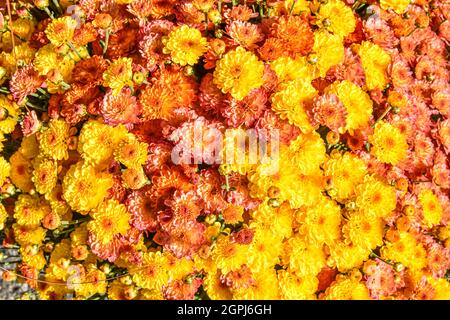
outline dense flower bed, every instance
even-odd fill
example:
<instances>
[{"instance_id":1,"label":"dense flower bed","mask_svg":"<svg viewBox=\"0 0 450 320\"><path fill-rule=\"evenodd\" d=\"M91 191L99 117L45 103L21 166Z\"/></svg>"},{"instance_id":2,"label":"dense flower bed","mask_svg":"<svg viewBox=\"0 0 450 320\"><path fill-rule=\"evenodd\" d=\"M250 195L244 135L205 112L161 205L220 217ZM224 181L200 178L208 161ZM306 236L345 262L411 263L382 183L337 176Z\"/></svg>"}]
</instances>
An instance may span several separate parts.
<instances>
[{"instance_id":1,"label":"dense flower bed","mask_svg":"<svg viewBox=\"0 0 450 320\"><path fill-rule=\"evenodd\" d=\"M288 0L284 1L256 0L19 0L7 2L0 17L1 40L0 69L0 226L4 247L18 247L22 259L15 270L3 271L4 280L24 279L42 299L86 298L137 299L449 299L450 237L449 175L450 127L448 48L450 37L450 4L443 0L366 0ZM244 153L244 162L221 163L208 152L219 147L212 133L223 133L226 143L246 135L249 129L266 137L277 137L266 146L278 146L279 151L252 162L246 149L236 144L230 153ZM175 162L173 149L181 146L183 161ZM267 172L276 163L277 172Z\"/></svg>"}]
</instances>

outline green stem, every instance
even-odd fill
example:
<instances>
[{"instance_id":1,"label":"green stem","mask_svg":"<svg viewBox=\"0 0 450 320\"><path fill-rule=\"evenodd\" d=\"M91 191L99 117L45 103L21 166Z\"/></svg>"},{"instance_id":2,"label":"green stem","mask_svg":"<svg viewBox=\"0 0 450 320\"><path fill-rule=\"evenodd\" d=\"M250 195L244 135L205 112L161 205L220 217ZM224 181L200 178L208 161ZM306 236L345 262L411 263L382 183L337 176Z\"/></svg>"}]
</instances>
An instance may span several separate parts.
<instances>
[{"instance_id":1,"label":"green stem","mask_svg":"<svg viewBox=\"0 0 450 320\"><path fill-rule=\"evenodd\" d=\"M208 13L206 12L204 12L205 21L206 25L206 32L208 32L208 23L209 25L208 17Z\"/></svg>"},{"instance_id":2,"label":"green stem","mask_svg":"<svg viewBox=\"0 0 450 320\"><path fill-rule=\"evenodd\" d=\"M392 106L389 106L377 120L375 121L374 126L380 121L383 120L386 115L392 110Z\"/></svg>"},{"instance_id":3,"label":"green stem","mask_svg":"<svg viewBox=\"0 0 450 320\"><path fill-rule=\"evenodd\" d=\"M2 87L1 89L0 87L0 93L9 94L10 94L10 91L6 88Z\"/></svg>"},{"instance_id":4,"label":"green stem","mask_svg":"<svg viewBox=\"0 0 450 320\"><path fill-rule=\"evenodd\" d=\"M43 9L51 19L55 19L55 18L53 14L49 9L50 8L46 7Z\"/></svg>"},{"instance_id":5,"label":"green stem","mask_svg":"<svg viewBox=\"0 0 450 320\"><path fill-rule=\"evenodd\" d=\"M103 49L103 55L105 55L107 51L109 43L110 32L109 29L106 29L105 39L105 43Z\"/></svg>"},{"instance_id":6,"label":"green stem","mask_svg":"<svg viewBox=\"0 0 450 320\"><path fill-rule=\"evenodd\" d=\"M41 88L36 89L43 95L48 98L51 96L49 95L48 92Z\"/></svg>"},{"instance_id":7,"label":"green stem","mask_svg":"<svg viewBox=\"0 0 450 320\"><path fill-rule=\"evenodd\" d=\"M83 59L81 55L75 47L71 42L69 42L67 43L70 48L71 49L75 52L80 59Z\"/></svg>"},{"instance_id":8,"label":"green stem","mask_svg":"<svg viewBox=\"0 0 450 320\"><path fill-rule=\"evenodd\" d=\"M26 102L26 106L31 107L29 108L35 109L41 111L46 111L46 109L42 107L34 105L34 104L28 101Z\"/></svg>"},{"instance_id":9,"label":"green stem","mask_svg":"<svg viewBox=\"0 0 450 320\"><path fill-rule=\"evenodd\" d=\"M369 257L373 258L377 258L382 261L389 265L394 266L394 264L383 259L377 254L376 253L372 251L369 256Z\"/></svg>"},{"instance_id":10,"label":"green stem","mask_svg":"<svg viewBox=\"0 0 450 320\"><path fill-rule=\"evenodd\" d=\"M61 7L60 6L59 2L56 0L52 0L53 3L59 14L62 14L63 12Z\"/></svg>"},{"instance_id":11,"label":"green stem","mask_svg":"<svg viewBox=\"0 0 450 320\"><path fill-rule=\"evenodd\" d=\"M290 9L289 14L290 15L291 15L296 3L296 0L294 0Z\"/></svg>"}]
</instances>

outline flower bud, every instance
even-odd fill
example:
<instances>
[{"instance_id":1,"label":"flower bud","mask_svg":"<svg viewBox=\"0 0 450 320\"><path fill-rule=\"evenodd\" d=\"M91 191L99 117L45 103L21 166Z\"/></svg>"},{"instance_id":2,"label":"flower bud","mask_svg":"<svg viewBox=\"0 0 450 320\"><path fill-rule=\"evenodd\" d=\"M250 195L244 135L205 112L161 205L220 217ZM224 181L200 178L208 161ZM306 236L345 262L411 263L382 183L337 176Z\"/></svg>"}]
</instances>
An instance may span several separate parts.
<instances>
[{"instance_id":1,"label":"flower bud","mask_svg":"<svg viewBox=\"0 0 450 320\"><path fill-rule=\"evenodd\" d=\"M94 20L93 21L93 25L97 27L102 29L106 29L110 27L112 22L112 16L106 13L100 13L102 14L97 14Z\"/></svg>"},{"instance_id":2,"label":"flower bud","mask_svg":"<svg viewBox=\"0 0 450 320\"><path fill-rule=\"evenodd\" d=\"M45 8L49 6L49 0L33 0L34 5L38 8L41 9Z\"/></svg>"}]
</instances>

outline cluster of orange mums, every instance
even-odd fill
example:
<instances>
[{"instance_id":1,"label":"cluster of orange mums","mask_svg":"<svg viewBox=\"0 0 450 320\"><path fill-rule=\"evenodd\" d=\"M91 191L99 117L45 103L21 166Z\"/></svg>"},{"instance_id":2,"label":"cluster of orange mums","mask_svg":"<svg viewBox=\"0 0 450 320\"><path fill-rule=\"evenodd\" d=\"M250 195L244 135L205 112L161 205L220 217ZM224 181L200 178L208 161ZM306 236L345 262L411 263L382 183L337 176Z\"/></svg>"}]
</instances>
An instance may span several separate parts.
<instances>
[{"instance_id":1,"label":"cluster of orange mums","mask_svg":"<svg viewBox=\"0 0 450 320\"><path fill-rule=\"evenodd\" d=\"M18 249L19 258L12 269L4 262L12 260L0 252L0 268L4 281L26 281L32 290L22 298L61 299L450 299L450 167L450 96L448 54L450 40L449 3L441 0L180 0L17 0L0 7L0 237L3 247ZM222 152L212 133L222 133L226 143L246 136L249 131L277 138L278 153L253 161L244 146L231 143L231 154L245 154L242 162L211 161L211 150ZM174 149L182 146L182 162L174 161Z\"/></svg>"}]
</instances>

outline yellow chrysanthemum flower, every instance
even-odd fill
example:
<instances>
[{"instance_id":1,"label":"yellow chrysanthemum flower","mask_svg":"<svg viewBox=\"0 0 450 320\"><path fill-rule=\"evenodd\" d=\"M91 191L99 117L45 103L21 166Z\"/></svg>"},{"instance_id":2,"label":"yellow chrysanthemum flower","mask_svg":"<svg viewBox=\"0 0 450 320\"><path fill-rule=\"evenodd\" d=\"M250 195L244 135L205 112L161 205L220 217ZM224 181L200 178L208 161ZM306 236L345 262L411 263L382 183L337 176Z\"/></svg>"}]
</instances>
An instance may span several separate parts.
<instances>
[{"instance_id":1,"label":"yellow chrysanthemum flower","mask_svg":"<svg viewBox=\"0 0 450 320\"><path fill-rule=\"evenodd\" d=\"M275 270L274 269L270 269L255 273L253 273L254 283L248 288L244 288L236 290L233 290L233 299L240 300L276 300L280 298L279 293L278 282Z\"/></svg>"},{"instance_id":2,"label":"yellow chrysanthemum flower","mask_svg":"<svg viewBox=\"0 0 450 320\"><path fill-rule=\"evenodd\" d=\"M44 201L37 196L33 196L28 194L21 194L15 203L14 212L14 217L19 225L34 227L39 226L44 216L50 209L44 202Z\"/></svg>"},{"instance_id":3,"label":"yellow chrysanthemum flower","mask_svg":"<svg viewBox=\"0 0 450 320\"><path fill-rule=\"evenodd\" d=\"M311 84L310 82L300 78L291 81L280 91L279 91L272 96L272 109L283 119L288 119L290 123L295 125L301 129L305 133L311 132L314 129L310 122L307 114L303 106L303 102L310 101L315 96L316 92L315 88Z\"/></svg>"},{"instance_id":4,"label":"yellow chrysanthemum flower","mask_svg":"<svg viewBox=\"0 0 450 320\"><path fill-rule=\"evenodd\" d=\"M1 202L0 204L0 231L3 230L5 223L8 217L8 214L3 204Z\"/></svg>"},{"instance_id":5,"label":"yellow chrysanthemum flower","mask_svg":"<svg viewBox=\"0 0 450 320\"><path fill-rule=\"evenodd\" d=\"M386 184L373 176L366 176L363 183L357 187L356 194L356 206L366 214L370 216L385 218L391 214L396 207L397 199L395 189L391 186Z\"/></svg>"},{"instance_id":6,"label":"yellow chrysanthemum flower","mask_svg":"<svg viewBox=\"0 0 450 320\"><path fill-rule=\"evenodd\" d=\"M78 145L78 151L86 162L87 163L97 166L107 162L112 159L114 151L120 141L127 136L127 129L123 126L111 127L98 121L92 120L85 123L84 124L79 136Z\"/></svg>"},{"instance_id":7,"label":"yellow chrysanthemum flower","mask_svg":"<svg viewBox=\"0 0 450 320\"><path fill-rule=\"evenodd\" d=\"M391 9L397 13L398 14L403 14L405 11L408 5L410 4L411 0L380 0L380 5L382 9L386 10Z\"/></svg>"},{"instance_id":8,"label":"yellow chrysanthemum flower","mask_svg":"<svg viewBox=\"0 0 450 320\"><path fill-rule=\"evenodd\" d=\"M70 167L63 180L63 197L74 211L86 214L91 210L97 207L103 200L107 194L108 190L113 186L113 180L110 174L98 172L91 166L81 161Z\"/></svg>"},{"instance_id":9,"label":"yellow chrysanthemum flower","mask_svg":"<svg viewBox=\"0 0 450 320\"><path fill-rule=\"evenodd\" d=\"M57 163L53 160L44 158L42 159L37 159L34 168L32 179L36 189L39 193L44 194L50 192L55 186L57 182L57 174L58 168Z\"/></svg>"},{"instance_id":10,"label":"yellow chrysanthemum flower","mask_svg":"<svg viewBox=\"0 0 450 320\"><path fill-rule=\"evenodd\" d=\"M307 57L301 57L294 59L284 56L277 59L270 64L271 69L274 70L277 75L279 84L284 84L288 83L293 80L299 79L303 79L307 81L313 81L313 66L307 62Z\"/></svg>"},{"instance_id":11,"label":"yellow chrysanthemum flower","mask_svg":"<svg viewBox=\"0 0 450 320\"><path fill-rule=\"evenodd\" d=\"M29 266L30 266L39 270L43 269L47 263L42 250L39 250L37 253L31 252L25 247L22 246L19 250L20 253L22 258L23 263L25 263Z\"/></svg>"},{"instance_id":12,"label":"yellow chrysanthemum flower","mask_svg":"<svg viewBox=\"0 0 450 320\"><path fill-rule=\"evenodd\" d=\"M268 205L268 201L264 201L257 209L251 213L254 220L260 225L265 228L269 228L275 235L285 238L289 238L293 234L292 226L294 219L294 211L287 203L283 203L279 208L274 208Z\"/></svg>"},{"instance_id":13,"label":"yellow chrysanthemum flower","mask_svg":"<svg viewBox=\"0 0 450 320\"><path fill-rule=\"evenodd\" d=\"M320 24L329 31L343 38L354 31L356 26L356 21L351 8L347 6L343 1L337 0L330 0L325 3L321 4L317 16Z\"/></svg>"},{"instance_id":14,"label":"yellow chrysanthemum flower","mask_svg":"<svg viewBox=\"0 0 450 320\"><path fill-rule=\"evenodd\" d=\"M325 163L323 167L324 175L330 178L330 182L327 191L330 196L338 201L343 201L351 197L355 194L355 189L358 184L362 182L367 170L366 166L363 160L350 153L346 153L337 157L330 157Z\"/></svg>"},{"instance_id":15,"label":"yellow chrysanthemum flower","mask_svg":"<svg viewBox=\"0 0 450 320\"><path fill-rule=\"evenodd\" d=\"M148 145L143 142L139 142L136 137L132 134L128 134L126 138L121 141L115 149L114 153L116 160L124 165L129 168L137 168L146 163L147 157L147 151Z\"/></svg>"},{"instance_id":16,"label":"yellow chrysanthemum flower","mask_svg":"<svg viewBox=\"0 0 450 320\"><path fill-rule=\"evenodd\" d=\"M14 47L14 51L8 52L8 53L4 51L0 53L0 65L6 69L9 76L14 72L17 65L25 65L29 64L33 60L36 50L35 48L30 47L28 43L24 43L18 44L16 42L16 46ZM11 37L10 33L7 31L3 33L4 37L7 33L9 38Z\"/></svg>"},{"instance_id":17,"label":"yellow chrysanthemum flower","mask_svg":"<svg viewBox=\"0 0 450 320\"><path fill-rule=\"evenodd\" d=\"M302 206L310 206L317 202L321 196L323 180L322 171L318 170L310 175L303 174L299 169L299 164L293 164L290 152L286 151L286 146L280 149L280 158L272 160L277 164L269 162L258 165L253 173L248 177L250 181L249 189L252 197L265 198L270 187L276 187L280 190L278 199L281 202L288 201L292 208L299 208Z\"/></svg>"},{"instance_id":18,"label":"yellow chrysanthemum flower","mask_svg":"<svg viewBox=\"0 0 450 320\"><path fill-rule=\"evenodd\" d=\"M325 30L321 30L314 33L314 41L313 52L308 58L308 62L315 67L314 77L324 77L329 69L333 66L338 64L342 62L344 58L344 45L342 39L339 35L329 33Z\"/></svg>"},{"instance_id":19,"label":"yellow chrysanthemum flower","mask_svg":"<svg viewBox=\"0 0 450 320\"><path fill-rule=\"evenodd\" d=\"M46 128L41 132L37 135L40 147L41 153L45 156L47 156L55 160L64 160L68 159L68 140L70 136L69 132L70 126L67 122L61 119L52 119L49 123L48 128Z\"/></svg>"},{"instance_id":20,"label":"yellow chrysanthemum flower","mask_svg":"<svg viewBox=\"0 0 450 320\"><path fill-rule=\"evenodd\" d=\"M439 278L437 279L433 277L429 276L428 278L427 276L427 281L431 284L435 292L434 295L433 299L436 300L449 300L450 298L450 282L448 281L444 278Z\"/></svg>"},{"instance_id":21,"label":"yellow chrysanthemum flower","mask_svg":"<svg viewBox=\"0 0 450 320\"><path fill-rule=\"evenodd\" d=\"M131 216L124 205L114 200L108 200L99 205L98 208L94 209L91 214L93 220L88 223L87 227L88 231L94 233L97 240L104 244L110 243L116 236L120 235L124 236L130 228L129 219L130 221Z\"/></svg>"},{"instance_id":22,"label":"yellow chrysanthemum flower","mask_svg":"<svg viewBox=\"0 0 450 320\"><path fill-rule=\"evenodd\" d=\"M6 179L6 178L10 176L11 168L11 166L9 162L5 160L1 155L0 158L0 186L2 186Z\"/></svg>"},{"instance_id":23,"label":"yellow chrysanthemum flower","mask_svg":"<svg viewBox=\"0 0 450 320\"><path fill-rule=\"evenodd\" d=\"M10 178L14 185L18 188L25 192L29 192L33 189L34 185L31 180L32 174L32 170L33 170L31 161L23 156L19 151L18 151L13 154L9 160L11 165Z\"/></svg>"},{"instance_id":24,"label":"yellow chrysanthemum flower","mask_svg":"<svg viewBox=\"0 0 450 320\"><path fill-rule=\"evenodd\" d=\"M248 258L247 251L244 245L239 244L231 240L230 237L221 236L217 240L211 253L212 260L213 260L217 268L223 270L221 271L225 274L231 271L239 269L243 264L247 263Z\"/></svg>"},{"instance_id":25,"label":"yellow chrysanthemum flower","mask_svg":"<svg viewBox=\"0 0 450 320\"><path fill-rule=\"evenodd\" d=\"M64 17L53 19L51 23L47 27L45 31L47 37L54 46L60 46L69 43L73 38L75 30L77 26L77 21L72 18L68 16L64 16Z\"/></svg>"},{"instance_id":26,"label":"yellow chrysanthemum flower","mask_svg":"<svg viewBox=\"0 0 450 320\"><path fill-rule=\"evenodd\" d=\"M316 296L315 293L317 290L319 282L317 278L313 276L298 277L294 274L284 270L280 270L277 275L278 275L278 283L282 298L288 300L316 300Z\"/></svg>"},{"instance_id":27,"label":"yellow chrysanthemum flower","mask_svg":"<svg viewBox=\"0 0 450 320\"><path fill-rule=\"evenodd\" d=\"M381 257L384 259L388 259L393 261L398 262L411 269L420 270L426 266L427 262L426 258L427 254L425 249L421 243L417 243L413 235L407 232L400 232L399 239L394 242L389 242L385 246L381 248Z\"/></svg>"},{"instance_id":28,"label":"yellow chrysanthemum flower","mask_svg":"<svg viewBox=\"0 0 450 320\"><path fill-rule=\"evenodd\" d=\"M330 248L330 257L327 262L329 266L336 266L340 272L346 272L354 268L358 268L362 266L363 262L368 259L371 252L370 249L358 246L352 244L348 245L343 242L338 242L328 248Z\"/></svg>"},{"instance_id":29,"label":"yellow chrysanthemum flower","mask_svg":"<svg viewBox=\"0 0 450 320\"><path fill-rule=\"evenodd\" d=\"M284 10L290 14L294 15L298 15L302 13L303 12L309 12L310 10L310 5L309 1L305 0L287 0L283 2L280 4L284 6ZM276 4L278 3L274 3L274 7Z\"/></svg>"},{"instance_id":30,"label":"yellow chrysanthemum flower","mask_svg":"<svg viewBox=\"0 0 450 320\"><path fill-rule=\"evenodd\" d=\"M372 101L366 92L365 92L358 86L347 80L340 82L335 82L326 89L326 93L332 93L336 94L347 110L346 127L343 131L347 130L351 132L354 130L360 129L368 126L373 109L372 108Z\"/></svg>"},{"instance_id":31,"label":"yellow chrysanthemum flower","mask_svg":"<svg viewBox=\"0 0 450 320\"><path fill-rule=\"evenodd\" d=\"M130 268L130 273L132 276L134 283L141 288L157 290L161 290L162 286L166 285L169 280L169 276L165 267L166 263L165 258L160 251L155 252L149 252L143 253L142 258L142 266L134 267Z\"/></svg>"},{"instance_id":32,"label":"yellow chrysanthemum flower","mask_svg":"<svg viewBox=\"0 0 450 320\"><path fill-rule=\"evenodd\" d=\"M74 285L75 292L78 298L86 299L96 294L105 295L108 284L106 280L106 274L102 271L92 264L90 264L86 269L86 273L82 276L81 276L79 281L80 285Z\"/></svg>"},{"instance_id":33,"label":"yellow chrysanthemum flower","mask_svg":"<svg viewBox=\"0 0 450 320\"><path fill-rule=\"evenodd\" d=\"M279 262L279 257L282 251L282 238L278 235L274 234L270 229L264 228L260 225L256 223L250 224L250 228L256 230L252 242L248 248L248 260L247 264L252 270L257 271L261 271L266 270L272 267Z\"/></svg>"},{"instance_id":34,"label":"yellow chrysanthemum flower","mask_svg":"<svg viewBox=\"0 0 450 320\"><path fill-rule=\"evenodd\" d=\"M12 227L14 234L14 238L19 245L24 246L29 244L31 245L35 244L40 245L44 241L46 233L46 229L39 227L33 227L21 225L15 223Z\"/></svg>"},{"instance_id":35,"label":"yellow chrysanthemum flower","mask_svg":"<svg viewBox=\"0 0 450 320\"><path fill-rule=\"evenodd\" d=\"M322 165L326 159L326 148L323 140L317 132L313 131L313 132L306 134L299 134L297 138L290 143L289 148L289 152L286 156L290 158L293 165L297 166L301 173L307 175L312 175L317 173Z\"/></svg>"},{"instance_id":36,"label":"yellow chrysanthemum flower","mask_svg":"<svg viewBox=\"0 0 450 320\"><path fill-rule=\"evenodd\" d=\"M45 199L50 203L50 206L53 212L57 213L62 219L67 221L72 219L71 218L71 212L70 207L64 199L62 199L63 190L62 189L62 185L58 182L49 192L44 195Z\"/></svg>"},{"instance_id":37,"label":"yellow chrysanthemum flower","mask_svg":"<svg viewBox=\"0 0 450 320\"><path fill-rule=\"evenodd\" d=\"M321 197L320 201L312 207L308 207L303 211L298 212L297 220L301 223L300 232L306 236L309 242L316 244L314 245L330 244L340 237L341 211L340 207L338 204L326 197Z\"/></svg>"},{"instance_id":38,"label":"yellow chrysanthemum flower","mask_svg":"<svg viewBox=\"0 0 450 320\"><path fill-rule=\"evenodd\" d=\"M375 126L373 134L369 137L369 141L372 145L371 149L371 153L376 156L378 160L385 163L389 163L395 165L405 158L407 154L408 146L405 135L397 128L390 124L383 121L379 121Z\"/></svg>"},{"instance_id":39,"label":"yellow chrysanthemum flower","mask_svg":"<svg viewBox=\"0 0 450 320\"><path fill-rule=\"evenodd\" d=\"M10 101L6 96L0 94L0 132L5 133L3 134L8 134L12 132L16 126L20 113L19 107L15 103Z\"/></svg>"},{"instance_id":40,"label":"yellow chrysanthemum flower","mask_svg":"<svg viewBox=\"0 0 450 320\"><path fill-rule=\"evenodd\" d=\"M37 157L39 153L39 145L36 134L34 134L23 138L20 146L19 151L24 157L28 159L32 159Z\"/></svg>"},{"instance_id":41,"label":"yellow chrysanthemum flower","mask_svg":"<svg viewBox=\"0 0 450 320\"><path fill-rule=\"evenodd\" d=\"M324 298L326 300L370 300L369 292L366 286L357 278L350 276L340 276L336 281L332 283L330 287L325 291Z\"/></svg>"},{"instance_id":42,"label":"yellow chrysanthemum flower","mask_svg":"<svg viewBox=\"0 0 450 320\"><path fill-rule=\"evenodd\" d=\"M232 97L238 100L241 100L248 95L251 90L259 88L263 83L264 63L258 60L257 56L241 47L240 47L225 54L222 59L218 61L213 76L214 77L213 82L225 93L230 93Z\"/></svg>"},{"instance_id":43,"label":"yellow chrysanthemum flower","mask_svg":"<svg viewBox=\"0 0 450 320\"><path fill-rule=\"evenodd\" d=\"M71 244L69 239L64 239L60 241L62 242L56 244L50 256L49 262L52 264L56 264L61 259L70 259L71 257Z\"/></svg>"},{"instance_id":44,"label":"yellow chrysanthemum flower","mask_svg":"<svg viewBox=\"0 0 450 320\"><path fill-rule=\"evenodd\" d=\"M37 51L33 63L33 65L40 75L45 76L52 70L57 70L62 78L66 83L70 82L73 70L75 65L75 61L68 55L63 56L57 53L54 45L50 44L44 46ZM59 84L52 83L48 78L46 81L48 87L48 91L51 93L57 92L59 88Z\"/></svg>"},{"instance_id":45,"label":"yellow chrysanthemum flower","mask_svg":"<svg viewBox=\"0 0 450 320\"><path fill-rule=\"evenodd\" d=\"M3 142L7 140L6 139L3 132L0 131L0 152L2 152L4 147L4 146Z\"/></svg>"},{"instance_id":46,"label":"yellow chrysanthemum flower","mask_svg":"<svg viewBox=\"0 0 450 320\"><path fill-rule=\"evenodd\" d=\"M190 27L186 25L183 25L175 29L169 33L168 38L163 40L164 46L164 52L170 54L173 61L183 66L196 64L201 56L207 51L208 47L207 39L201 35L201 33L198 29Z\"/></svg>"},{"instance_id":47,"label":"yellow chrysanthemum flower","mask_svg":"<svg viewBox=\"0 0 450 320\"><path fill-rule=\"evenodd\" d=\"M194 262L186 258L178 258L168 251L164 251L163 254L165 266L165 270L167 270L170 280L179 280L183 279L188 275L194 272Z\"/></svg>"},{"instance_id":48,"label":"yellow chrysanthemum flower","mask_svg":"<svg viewBox=\"0 0 450 320\"><path fill-rule=\"evenodd\" d=\"M326 264L325 255L322 249L322 246L307 243L305 239L298 235L290 238L285 244L285 251L282 257L283 264L288 265L291 271L295 273L299 277L312 276L316 276L325 265Z\"/></svg>"},{"instance_id":49,"label":"yellow chrysanthemum flower","mask_svg":"<svg viewBox=\"0 0 450 320\"><path fill-rule=\"evenodd\" d=\"M391 61L390 55L383 50L380 46L369 41L365 41L360 45L355 45L354 48L357 53L360 56L365 73L366 85L369 90L372 90L376 88L383 89L385 88L388 82L387 78L386 73L387 68Z\"/></svg>"},{"instance_id":50,"label":"yellow chrysanthemum flower","mask_svg":"<svg viewBox=\"0 0 450 320\"><path fill-rule=\"evenodd\" d=\"M381 246L383 243L384 229L384 224L381 218L375 217L368 217L361 212L352 212L349 216L345 224L342 228L345 240L349 243L353 243L353 245L364 248L370 249L374 249L378 246Z\"/></svg>"},{"instance_id":51,"label":"yellow chrysanthemum flower","mask_svg":"<svg viewBox=\"0 0 450 320\"><path fill-rule=\"evenodd\" d=\"M419 194L418 198L421 205L422 206L423 218L425 225L431 228L434 225L440 224L442 217L443 213L443 209L441 204L437 196L432 191L428 189L429 190L424 190Z\"/></svg>"},{"instance_id":52,"label":"yellow chrysanthemum flower","mask_svg":"<svg viewBox=\"0 0 450 320\"><path fill-rule=\"evenodd\" d=\"M205 277L203 285L208 296L213 300L231 300L233 296L229 288L221 280L221 274L218 270L214 270L216 271L208 272Z\"/></svg>"},{"instance_id":53,"label":"yellow chrysanthemum flower","mask_svg":"<svg viewBox=\"0 0 450 320\"><path fill-rule=\"evenodd\" d=\"M132 68L132 58L122 57L115 60L110 64L108 68L103 74L103 85L112 89L113 95L117 96L121 91L124 86L133 86L133 81L132 77L133 73Z\"/></svg>"}]
</instances>

